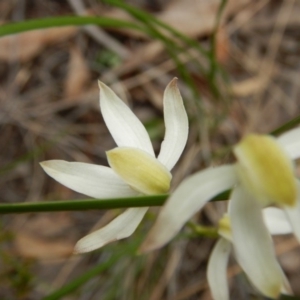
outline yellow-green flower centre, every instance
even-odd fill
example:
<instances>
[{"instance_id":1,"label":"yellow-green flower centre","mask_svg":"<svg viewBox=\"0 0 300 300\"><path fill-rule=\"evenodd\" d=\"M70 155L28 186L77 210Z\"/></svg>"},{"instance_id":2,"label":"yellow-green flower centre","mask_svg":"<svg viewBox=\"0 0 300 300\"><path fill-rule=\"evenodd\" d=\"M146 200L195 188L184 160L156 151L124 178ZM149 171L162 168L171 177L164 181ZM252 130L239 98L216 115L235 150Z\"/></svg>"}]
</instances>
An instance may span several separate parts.
<instances>
[{"instance_id":1,"label":"yellow-green flower centre","mask_svg":"<svg viewBox=\"0 0 300 300\"><path fill-rule=\"evenodd\" d=\"M265 205L267 204L274 203L290 206L294 206L296 203L297 190L295 178L293 172L293 166L291 161L284 151L272 136L251 134L242 139L240 143L234 148L234 152L238 160L237 169L239 173L242 184L259 200Z\"/></svg>"},{"instance_id":2,"label":"yellow-green flower centre","mask_svg":"<svg viewBox=\"0 0 300 300\"><path fill-rule=\"evenodd\" d=\"M108 161L112 169L127 183L136 190L147 195L168 193L170 187L172 176L168 169L163 165L154 157L144 151L135 148L119 147L107 152Z\"/></svg>"},{"instance_id":3,"label":"yellow-green flower centre","mask_svg":"<svg viewBox=\"0 0 300 300\"><path fill-rule=\"evenodd\" d=\"M226 239L230 241L232 241L232 236L230 220L228 214L224 214L224 215L219 221L218 227L218 231L219 235L220 235Z\"/></svg>"}]
</instances>

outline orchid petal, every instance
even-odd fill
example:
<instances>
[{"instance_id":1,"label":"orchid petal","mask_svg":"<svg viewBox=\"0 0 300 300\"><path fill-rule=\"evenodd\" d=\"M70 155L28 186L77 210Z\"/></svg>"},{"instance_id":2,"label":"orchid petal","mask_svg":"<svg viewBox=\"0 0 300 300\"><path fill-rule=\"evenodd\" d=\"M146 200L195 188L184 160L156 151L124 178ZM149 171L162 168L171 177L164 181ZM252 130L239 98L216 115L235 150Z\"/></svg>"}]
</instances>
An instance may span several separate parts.
<instances>
[{"instance_id":1,"label":"orchid petal","mask_svg":"<svg viewBox=\"0 0 300 300\"><path fill-rule=\"evenodd\" d=\"M153 227L141 247L140 252L147 252L163 246L175 236L187 221L211 199L221 192L230 188L235 184L237 180L234 166L230 165L226 165L220 167L208 169L198 173L184 180L170 197L162 209Z\"/></svg>"},{"instance_id":2,"label":"orchid petal","mask_svg":"<svg viewBox=\"0 0 300 300\"><path fill-rule=\"evenodd\" d=\"M127 197L139 194L131 188L111 169L107 167L84 163L74 162L69 162L61 160L51 160L42 162L41 165L46 173L57 181L75 191L94 198L106 198Z\"/></svg>"},{"instance_id":3,"label":"orchid petal","mask_svg":"<svg viewBox=\"0 0 300 300\"><path fill-rule=\"evenodd\" d=\"M231 243L224 238L220 238L217 242L213 249L209 259L208 265L207 274L208 281L212 295L214 300L225 300L230 299L229 294L227 278L227 266L229 257L231 250Z\"/></svg>"},{"instance_id":4,"label":"orchid petal","mask_svg":"<svg viewBox=\"0 0 300 300\"><path fill-rule=\"evenodd\" d=\"M98 249L107 244L111 242L129 237L136 229L140 223L148 209L146 206L142 208L130 208L114 219L114 220L104 227L86 236L77 242L75 246L74 253L83 253L92 251Z\"/></svg>"},{"instance_id":5,"label":"orchid petal","mask_svg":"<svg viewBox=\"0 0 300 300\"><path fill-rule=\"evenodd\" d=\"M282 283L281 290L281 294L289 295L293 295L293 291L287 278L285 274L281 268Z\"/></svg>"},{"instance_id":6,"label":"orchid petal","mask_svg":"<svg viewBox=\"0 0 300 300\"><path fill-rule=\"evenodd\" d=\"M263 211L263 217L266 225L271 235L276 235L287 234L292 233L292 228L283 210L278 208L272 207L268 207L270 208L265 208Z\"/></svg>"},{"instance_id":7,"label":"orchid petal","mask_svg":"<svg viewBox=\"0 0 300 300\"><path fill-rule=\"evenodd\" d=\"M274 250L271 238L263 221L260 204L243 188L239 186L234 189L229 209L229 214L231 222L232 233L233 239L233 243L238 261L241 266L255 287L263 294L268 297L275 298L279 295L282 284L282 271L276 259Z\"/></svg>"},{"instance_id":8,"label":"orchid petal","mask_svg":"<svg viewBox=\"0 0 300 300\"><path fill-rule=\"evenodd\" d=\"M154 156L154 151L151 143L150 138L145 128L141 122L124 102L107 86L103 83L99 81L100 95L100 106L103 117L107 126L117 145L121 147L121 146L137 148L145 151L153 156Z\"/></svg>"},{"instance_id":9,"label":"orchid petal","mask_svg":"<svg viewBox=\"0 0 300 300\"><path fill-rule=\"evenodd\" d=\"M286 151L289 155L291 159L296 159L300 157L300 127L297 127L283 134L277 138L277 141L284 147Z\"/></svg>"},{"instance_id":10,"label":"orchid petal","mask_svg":"<svg viewBox=\"0 0 300 300\"><path fill-rule=\"evenodd\" d=\"M162 143L160 152L158 156L158 160L163 164L170 170L172 169L178 160L186 144L187 139L188 135L188 120L185 108L182 99L180 92L177 86L177 78L174 78L168 85L165 90L164 95L164 117L166 130L164 140Z\"/></svg>"},{"instance_id":11,"label":"orchid petal","mask_svg":"<svg viewBox=\"0 0 300 300\"><path fill-rule=\"evenodd\" d=\"M288 219L292 227L294 235L300 243L300 184L297 180L297 185L298 193L297 197L296 206L293 208L291 208L285 207L285 212Z\"/></svg>"}]
</instances>

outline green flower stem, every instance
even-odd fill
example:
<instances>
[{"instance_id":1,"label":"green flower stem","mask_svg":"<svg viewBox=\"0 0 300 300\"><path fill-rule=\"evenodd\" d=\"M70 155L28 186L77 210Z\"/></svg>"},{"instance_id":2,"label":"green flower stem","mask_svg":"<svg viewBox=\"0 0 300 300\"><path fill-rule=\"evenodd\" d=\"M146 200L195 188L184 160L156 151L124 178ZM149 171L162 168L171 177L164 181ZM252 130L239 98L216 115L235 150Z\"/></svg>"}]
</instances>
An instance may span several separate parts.
<instances>
[{"instance_id":1,"label":"green flower stem","mask_svg":"<svg viewBox=\"0 0 300 300\"><path fill-rule=\"evenodd\" d=\"M280 298L278 299L281 300L300 300L300 296L294 296L281 294Z\"/></svg>"},{"instance_id":2,"label":"green flower stem","mask_svg":"<svg viewBox=\"0 0 300 300\"><path fill-rule=\"evenodd\" d=\"M204 226L196 224L192 222L188 222L187 224L188 226L192 231L192 235L197 237L201 236L202 237L217 238L219 237L217 228L209 226Z\"/></svg>"},{"instance_id":3,"label":"green flower stem","mask_svg":"<svg viewBox=\"0 0 300 300\"><path fill-rule=\"evenodd\" d=\"M0 204L0 214L24 213L37 212L71 211L94 210L122 208L139 207L162 206L169 195L165 194L163 195L143 196L127 198L101 199L83 199L63 201L58 200L58 201L28 202L22 203ZM216 196L212 201L218 201L227 200L229 196L229 190L223 193Z\"/></svg>"},{"instance_id":4,"label":"green flower stem","mask_svg":"<svg viewBox=\"0 0 300 300\"><path fill-rule=\"evenodd\" d=\"M156 195L154 196L145 196L130 198L99 199L84 199L63 201L59 201L35 202L37 203L30 202L20 203L4 204L0 204L0 214L18 213L35 212L42 212L65 211L77 211L99 209L108 209L121 208L136 207L155 206L159 206L163 204L168 195Z\"/></svg>"},{"instance_id":5,"label":"green flower stem","mask_svg":"<svg viewBox=\"0 0 300 300\"><path fill-rule=\"evenodd\" d=\"M136 30L145 31L142 27L135 23L120 20L106 17L87 17L67 16L62 17L58 17L38 19L34 19L21 22L4 24L0 26L0 37L2 36L19 33L26 31L35 30L44 28L57 27L77 25L84 25L93 24L98 25L104 27L116 28L117 27L138 29Z\"/></svg>"}]
</instances>

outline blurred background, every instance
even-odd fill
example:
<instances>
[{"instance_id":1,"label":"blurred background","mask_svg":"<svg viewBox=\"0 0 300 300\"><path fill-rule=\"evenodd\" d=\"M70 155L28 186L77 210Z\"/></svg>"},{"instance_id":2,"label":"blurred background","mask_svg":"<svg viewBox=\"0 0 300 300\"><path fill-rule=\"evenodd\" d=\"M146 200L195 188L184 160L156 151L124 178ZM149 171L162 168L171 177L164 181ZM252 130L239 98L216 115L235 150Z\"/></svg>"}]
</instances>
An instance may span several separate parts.
<instances>
[{"instance_id":1,"label":"blurred background","mask_svg":"<svg viewBox=\"0 0 300 300\"><path fill-rule=\"evenodd\" d=\"M222 2L218 0L142 0L122 1L72 0L65 1L51 0L1 0L0 5L0 24L43 18L75 15L109 17L139 24L141 31L130 28L103 28L93 25L77 27L52 27L0 38L0 187L2 203L12 203L85 198L49 178L39 166L39 162L51 159L59 159L107 165L105 151L114 148L115 144L106 127L99 110L98 79L110 86L133 110L147 128L157 154L164 135L162 96L167 83L174 77L179 77L179 85L190 120L189 140L182 157L173 172L173 189L186 176L204 168L233 161L231 147L247 132L268 133L300 114L300 2L293 0L230 0ZM76 256L72 255L74 245L81 237L111 221L121 210L17 214L0 216L0 299L49 299L160 300L211 299L206 280L207 259L216 240L192 235L187 227L169 246L148 255L136 256L135 249L142 241L154 220L159 208L152 208L134 235L127 240L116 242L90 254ZM293 236L275 238L276 252L296 294L300 295L300 264L299 247ZM232 299L264 299L251 288L235 261L231 259L228 271ZM226 207L226 202L208 204L193 220L199 224L216 226Z\"/></svg>"}]
</instances>

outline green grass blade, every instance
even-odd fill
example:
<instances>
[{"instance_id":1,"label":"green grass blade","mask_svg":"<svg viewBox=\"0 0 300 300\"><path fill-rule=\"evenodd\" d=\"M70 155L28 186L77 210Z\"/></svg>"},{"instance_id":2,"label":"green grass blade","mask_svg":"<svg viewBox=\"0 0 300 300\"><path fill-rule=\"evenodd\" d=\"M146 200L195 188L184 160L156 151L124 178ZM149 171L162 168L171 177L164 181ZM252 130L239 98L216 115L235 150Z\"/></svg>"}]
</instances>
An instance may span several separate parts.
<instances>
[{"instance_id":1,"label":"green grass blade","mask_svg":"<svg viewBox=\"0 0 300 300\"><path fill-rule=\"evenodd\" d=\"M159 40L165 44L166 49L176 65L180 75L187 84L193 93L195 98L200 98L199 92L188 71L183 63L178 58L178 53L185 53L186 49L180 45L173 39L165 35L160 31L159 31L155 25L162 25L163 23L159 21L154 17L147 13L123 2L111 0L105 2L118 7L127 12L133 17L140 22L144 24L145 28L147 28L148 34L154 38ZM172 29L168 25L164 25L163 28ZM205 72L200 64L200 66L202 73L206 73ZM177 32L174 29L173 32ZM190 56L189 54L186 55Z\"/></svg>"},{"instance_id":2,"label":"green grass blade","mask_svg":"<svg viewBox=\"0 0 300 300\"><path fill-rule=\"evenodd\" d=\"M63 131L57 134L54 138L43 143L39 146L35 147L33 150L26 153L13 161L8 163L2 167L0 169L0 176L1 176L12 170L21 164L38 157L42 154L47 150L56 145L62 137L63 137L67 134L67 130L63 130Z\"/></svg>"},{"instance_id":3,"label":"green grass blade","mask_svg":"<svg viewBox=\"0 0 300 300\"><path fill-rule=\"evenodd\" d=\"M288 130L292 129L298 125L299 125L300 121L300 115L282 125L276 129L271 132L270 134L276 136L281 134Z\"/></svg>"},{"instance_id":4,"label":"green grass blade","mask_svg":"<svg viewBox=\"0 0 300 300\"><path fill-rule=\"evenodd\" d=\"M108 269L119 260L122 256L123 255L119 253L114 255L109 259L103 263L91 269L71 282L60 289L49 295L43 298L45 300L57 300L73 292L79 288L90 280L101 273L102 272Z\"/></svg>"},{"instance_id":5,"label":"green grass blade","mask_svg":"<svg viewBox=\"0 0 300 300\"><path fill-rule=\"evenodd\" d=\"M105 2L114 6L116 6L132 14L132 13L139 14L144 20L149 21L150 21L155 24L166 30L170 33L175 37L179 39L187 45L196 49L205 56L209 55L207 51L203 48L201 46L197 41L183 34L167 24L153 16L153 15L141 10L140 10L133 6L129 5L124 2L123 2L116 0L105 0Z\"/></svg>"},{"instance_id":6,"label":"green grass blade","mask_svg":"<svg viewBox=\"0 0 300 300\"><path fill-rule=\"evenodd\" d=\"M136 253L138 245L141 243L140 239L136 239L131 243L127 244L123 244L121 250L114 252L110 258L104 262L91 269L85 273L51 294L43 298L43 300L54 300L63 299L63 297L70 294L75 291L83 285L93 278L97 276L101 273L109 269L113 265L119 261L123 256L127 255L133 255Z\"/></svg>"},{"instance_id":7,"label":"green grass blade","mask_svg":"<svg viewBox=\"0 0 300 300\"><path fill-rule=\"evenodd\" d=\"M54 27L71 26L71 25L80 26L92 24L97 25L104 27L117 28L130 28L142 31L144 31L143 27L135 23L116 19L105 17L87 17L67 16L62 17L55 17L39 19L34 19L21 22L4 24L0 26L0 37L32 30Z\"/></svg>"}]
</instances>

